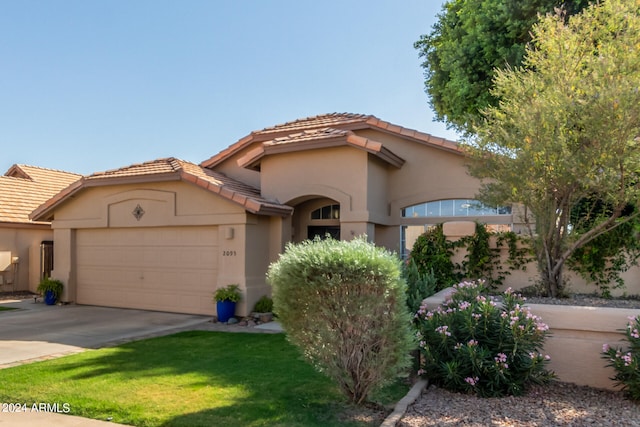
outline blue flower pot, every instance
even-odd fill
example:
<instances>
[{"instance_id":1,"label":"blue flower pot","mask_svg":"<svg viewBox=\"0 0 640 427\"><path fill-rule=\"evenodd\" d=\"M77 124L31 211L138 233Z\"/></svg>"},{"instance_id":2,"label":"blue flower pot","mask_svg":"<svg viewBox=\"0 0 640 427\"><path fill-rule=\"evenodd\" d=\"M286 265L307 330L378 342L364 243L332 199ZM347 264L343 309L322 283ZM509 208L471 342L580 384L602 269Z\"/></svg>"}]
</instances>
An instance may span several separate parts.
<instances>
[{"instance_id":1,"label":"blue flower pot","mask_svg":"<svg viewBox=\"0 0 640 427\"><path fill-rule=\"evenodd\" d=\"M46 305L53 305L55 304L57 299L54 292L52 291L46 291L44 297L44 301Z\"/></svg>"},{"instance_id":2,"label":"blue flower pot","mask_svg":"<svg viewBox=\"0 0 640 427\"><path fill-rule=\"evenodd\" d=\"M236 306L236 302L228 301L218 301L216 304L217 314L219 322L228 322L230 318L234 316Z\"/></svg>"}]
</instances>

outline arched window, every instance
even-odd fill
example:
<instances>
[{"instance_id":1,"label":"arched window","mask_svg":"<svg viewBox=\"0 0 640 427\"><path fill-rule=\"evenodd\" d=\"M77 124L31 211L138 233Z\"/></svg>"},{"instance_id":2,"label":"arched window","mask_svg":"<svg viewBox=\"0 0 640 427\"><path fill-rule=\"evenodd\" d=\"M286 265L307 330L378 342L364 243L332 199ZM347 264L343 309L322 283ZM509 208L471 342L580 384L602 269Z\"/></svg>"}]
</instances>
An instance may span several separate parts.
<instances>
[{"instance_id":1,"label":"arched window","mask_svg":"<svg viewBox=\"0 0 640 427\"><path fill-rule=\"evenodd\" d=\"M467 221L477 221L483 223L492 232L512 231L511 217L512 211L511 206L487 206L476 200L470 199L447 199L427 202L414 205L403 208L401 213L404 220L400 227L400 252L404 259L409 253L417 237L436 224L452 220L456 217L463 218ZM504 218L495 218L503 215Z\"/></svg>"},{"instance_id":2,"label":"arched window","mask_svg":"<svg viewBox=\"0 0 640 427\"><path fill-rule=\"evenodd\" d=\"M321 220L340 219L340 205L336 204L334 205L328 205L317 209L311 212L311 220Z\"/></svg>"},{"instance_id":3,"label":"arched window","mask_svg":"<svg viewBox=\"0 0 640 427\"><path fill-rule=\"evenodd\" d=\"M491 216L504 215L511 215L511 206L487 206L476 200L466 199L449 199L447 200L439 200L413 205L402 209L402 217L407 218L432 217L454 217L458 216L465 217Z\"/></svg>"}]
</instances>

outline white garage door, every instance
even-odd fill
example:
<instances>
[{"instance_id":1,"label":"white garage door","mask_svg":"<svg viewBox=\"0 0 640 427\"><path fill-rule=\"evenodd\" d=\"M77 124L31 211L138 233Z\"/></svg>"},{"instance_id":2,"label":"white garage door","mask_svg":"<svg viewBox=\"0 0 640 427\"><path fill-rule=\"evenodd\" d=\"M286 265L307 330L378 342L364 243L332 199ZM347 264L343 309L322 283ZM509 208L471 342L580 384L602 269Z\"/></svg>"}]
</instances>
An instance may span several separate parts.
<instances>
[{"instance_id":1,"label":"white garage door","mask_svg":"<svg viewBox=\"0 0 640 427\"><path fill-rule=\"evenodd\" d=\"M76 231L77 303L82 304L144 309L185 313L214 314L212 295L216 287L218 227L168 227L164 228L134 228L85 229Z\"/></svg>"}]
</instances>

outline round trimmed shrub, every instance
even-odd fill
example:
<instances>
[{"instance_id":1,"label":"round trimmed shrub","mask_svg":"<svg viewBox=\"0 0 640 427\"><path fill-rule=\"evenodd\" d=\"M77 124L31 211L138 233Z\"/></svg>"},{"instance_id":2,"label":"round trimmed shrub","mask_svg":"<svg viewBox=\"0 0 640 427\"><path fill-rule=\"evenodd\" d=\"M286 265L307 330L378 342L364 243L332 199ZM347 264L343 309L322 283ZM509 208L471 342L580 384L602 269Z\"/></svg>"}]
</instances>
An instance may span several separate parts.
<instances>
[{"instance_id":1,"label":"round trimmed shrub","mask_svg":"<svg viewBox=\"0 0 640 427\"><path fill-rule=\"evenodd\" d=\"M411 319L406 306L405 284L401 277L400 261L394 254L367 242L363 237L348 242L331 239L307 241L297 244L289 244L279 260L270 266L267 275L273 290L274 307L290 341L299 348L310 363L337 383L350 403L363 404L372 391L392 381L405 372L410 363L410 352L413 346Z\"/></svg>"}]
</instances>

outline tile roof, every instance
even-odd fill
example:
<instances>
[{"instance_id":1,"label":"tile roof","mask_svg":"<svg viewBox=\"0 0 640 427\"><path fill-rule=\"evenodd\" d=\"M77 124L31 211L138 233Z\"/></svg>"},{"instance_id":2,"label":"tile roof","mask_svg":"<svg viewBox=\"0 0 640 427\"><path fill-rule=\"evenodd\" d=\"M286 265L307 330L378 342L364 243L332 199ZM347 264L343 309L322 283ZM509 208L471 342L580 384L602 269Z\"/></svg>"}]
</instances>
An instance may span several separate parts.
<instances>
[{"instance_id":1,"label":"tile roof","mask_svg":"<svg viewBox=\"0 0 640 427\"><path fill-rule=\"evenodd\" d=\"M251 213L262 215L273 215L288 216L294 211L291 207L263 198L258 189L228 177L224 174L207 169L192 163L171 157L128 166L121 168L100 172L84 177L59 193L45 203L41 205L30 214L32 218L50 220L56 207L69 197L85 188L97 186L147 182L172 181L182 181L189 182L238 204Z\"/></svg>"},{"instance_id":2,"label":"tile roof","mask_svg":"<svg viewBox=\"0 0 640 427\"><path fill-rule=\"evenodd\" d=\"M348 145L363 149L386 162L398 168L404 164L404 160L385 148L382 143L356 135L353 131L328 128L318 129L306 130L283 137L279 137L265 142L258 147L252 150L238 160L238 164L243 167L253 168L257 170L260 159L268 154L309 150L313 149Z\"/></svg>"},{"instance_id":3,"label":"tile roof","mask_svg":"<svg viewBox=\"0 0 640 427\"><path fill-rule=\"evenodd\" d=\"M25 224L33 224L28 215L37 207L69 185L80 179L82 175L57 170L25 165L13 165L0 179L0 223Z\"/></svg>"},{"instance_id":4,"label":"tile roof","mask_svg":"<svg viewBox=\"0 0 640 427\"><path fill-rule=\"evenodd\" d=\"M331 113L304 118L255 131L241 139L212 157L202 162L201 166L208 168L213 167L252 143L271 140L308 130L330 128L342 130L355 130L371 128L385 132L399 135L417 142L456 153L463 154L462 149L456 142L411 129L405 128L379 119L372 115L345 113Z\"/></svg>"},{"instance_id":5,"label":"tile roof","mask_svg":"<svg viewBox=\"0 0 640 427\"><path fill-rule=\"evenodd\" d=\"M255 135L266 135L276 133L290 133L304 130L339 126L358 125L364 123L370 118L375 116L361 114L345 113L332 113L304 118L282 124L277 125L253 132Z\"/></svg>"}]
</instances>

